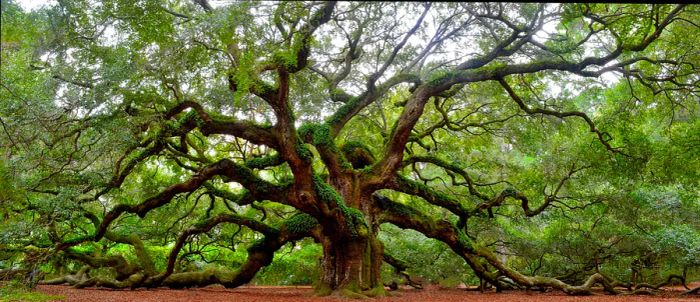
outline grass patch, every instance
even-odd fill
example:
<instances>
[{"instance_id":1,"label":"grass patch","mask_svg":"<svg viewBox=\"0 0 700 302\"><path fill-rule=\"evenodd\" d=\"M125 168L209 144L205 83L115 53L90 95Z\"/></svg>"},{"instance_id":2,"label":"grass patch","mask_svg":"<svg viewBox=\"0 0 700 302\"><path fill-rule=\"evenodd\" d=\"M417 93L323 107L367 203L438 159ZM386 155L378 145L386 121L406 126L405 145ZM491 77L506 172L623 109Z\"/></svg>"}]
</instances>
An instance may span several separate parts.
<instances>
[{"instance_id":1,"label":"grass patch","mask_svg":"<svg viewBox=\"0 0 700 302\"><path fill-rule=\"evenodd\" d=\"M57 295L50 295L28 289L12 287L3 285L0 289L0 302L21 301L50 301L63 300L67 299L63 296Z\"/></svg>"}]
</instances>

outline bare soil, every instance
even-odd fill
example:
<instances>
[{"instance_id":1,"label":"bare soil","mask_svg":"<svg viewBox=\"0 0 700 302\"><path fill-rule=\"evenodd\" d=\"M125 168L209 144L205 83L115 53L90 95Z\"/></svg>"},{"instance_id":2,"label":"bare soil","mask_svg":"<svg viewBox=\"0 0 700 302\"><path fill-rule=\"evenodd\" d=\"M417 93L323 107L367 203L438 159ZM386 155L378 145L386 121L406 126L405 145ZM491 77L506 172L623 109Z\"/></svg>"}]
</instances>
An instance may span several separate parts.
<instances>
[{"instance_id":1,"label":"bare soil","mask_svg":"<svg viewBox=\"0 0 700 302\"><path fill-rule=\"evenodd\" d=\"M64 296L66 301L93 302L105 302L112 301L116 302L137 301L147 302L156 301L212 301L221 302L225 301L246 302L290 302L309 301L313 302L330 301L348 301L347 299L330 297L320 298L313 296L311 287L253 286L246 286L233 289L227 289L216 286L204 288L176 290L162 288L154 289L120 290L98 289L93 288L83 289L77 289L67 286L40 285L37 290L47 294ZM681 295L683 290L675 288L659 291L654 296L625 295L613 296L601 294L592 296L578 297L568 296L560 292L549 292L545 293L520 291L507 291L503 293L470 291L463 289L441 289L434 286L423 290L404 289L394 292L398 296L371 300L369 301L416 302L447 302L458 301L481 302L546 301L617 301L621 302L678 301L685 302L700 301L700 296Z\"/></svg>"}]
</instances>

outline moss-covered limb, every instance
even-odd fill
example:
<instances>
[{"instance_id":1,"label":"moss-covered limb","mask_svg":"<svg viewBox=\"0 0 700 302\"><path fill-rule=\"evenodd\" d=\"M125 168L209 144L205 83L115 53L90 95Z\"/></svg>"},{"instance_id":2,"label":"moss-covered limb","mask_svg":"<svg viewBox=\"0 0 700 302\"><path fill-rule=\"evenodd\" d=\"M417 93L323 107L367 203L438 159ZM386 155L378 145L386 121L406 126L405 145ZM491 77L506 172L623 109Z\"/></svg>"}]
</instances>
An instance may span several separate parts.
<instances>
[{"instance_id":1,"label":"moss-covered limb","mask_svg":"<svg viewBox=\"0 0 700 302\"><path fill-rule=\"evenodd\" d=\"M243 192L237 194L227 190L218 188L209 182L205 182L203 186L208 190L206 191L210 193L214 196L219 197L232 202L239 205L248 205L253 204L256 200L252 193L248 190L244 190Z\"/></svg>"},{"instance_id":2,"label":"moss-covered limb","mask_svg":"<svg viewBox=\"0 0 700 302\"><path fill-rule=\"evenodd\" d=\"M283 158L278 154L274 154L272 155L267 155L259 157L255 157L244 162L245 166L251 169L264 169L270 167L279 166L285 162Z\"/></svg>"},{"instance_id":3,"label":"moss-covered limb","mask_svg":"<svg viewBox=\"0 0 700 302\"><path fill-rule=\"evenodd\" d=\"M125 235L112 232L107 232L105 236L106 239L116 242L130 245L134 248L135 254L139 262L141 268L145 274L150 275L155 274L155 268L152 260L150 256L146 250L143 242L138 235L134 234Z\"/></svg>"},{"instance_id":4,"label":"moss-covered limb","mask_svg":"<svg viewBox=\"0 0 700 302\"><path fill-rule=\"evenodd\" d=\"M119 289L134 288L145 276L139 273L136 273L123 280L116 280L104 277L99 276L86 279L80 281L72 285L77 288L96 287L102 287L114 289Z\"/></svg>"},{"instance_id":5,"label":"moss-covered limb","mask_svg":"<svg viewBox=\"0 0 700 302\"><path fill-rule=\"evenodd\" d=\"M179 103L164 113L163 117L167 120L174 117L187 109L192 109L194 114L187 114L178 120L175 124L172 130L176 132L187 131L199 126L201 132L206 135L215 134L225 134L243 138L256 144L265 145L275 149L277 145L276 139L269 128L249 121L240 121L232 119L217 117L209 115L200 104L194 101L188 100Z\"/></svg>"},{"instance_id":6,"label":"moss-covered limb","mask_svg":"<svg viewBox=\"0 0 700 302\"><path fill-rule=\"evenodd\" d=\"M119 289L134 288L143 279L144 275L140 273L133 274L121 280L117 280L101 276L93 277L89 277L87 274L88 270L84 270L88 266L84 266L77 274L71 274L56 278L40 282L40 284L49 285L57 285L66 284L77 288L96 287L102 287L114 289Z\"/></svg>"},{"instance_id":7,"label":"moss-covered limb","mask_svg":"<svg viewBox=\"0 0 700 302\"><path fill-rule=\"evenodd\" d=\"M172 274L165 279L161 285L173 288L191 287L198 286L205 286L213 284L220 284L230 288L238 287L249 282L261 268L270 264L276 251L289 241L297 240L308 236L314 233L319 233L320 229L316 226L311 227L307 232L289 232L287 226L283 226L279 233L269 233L263 238L251 246L248 250L248 257L245 263L234 272L230 272L219 270L212 270L201 272L189 272Z\"/></svg>"},{"instance_id":8,"label":"moss-covered limb","mask_svg":"<svg viewBox=\"0 0 700 302\"><path fill-rule=\"evenodd\" d=\"M211 119L208 113L204 109L202 105L194 101L189 100L183 101L177 104L166 111L162 115L165 120L169 119L174 117L180 113L188 109L193 109L197 114L200 118L206 122L210 121Z\"/></svg>"},{"instance_id":9,"label":"moss-covered limb","mask_svg":"<svg viewBox=\"0 0 700 302\"><path fill-rule=\"evenodd\" d=\"M289 218L282 224L281 229L283 231L292 234L307 234L315 227L319 224L317 219L310 215L305 213L298 213Z\"/></svg>"},{"instance_id":10,"label":"moss-covered limb","mask_svg":"<svg viewBox=\"0 0 700 302\"><path fill-rule=\"evenodd\" d=\"M183 288L200 287L216 284L221 284L227 281L230 277L232 273L226 270L204 270L206 271L176 273L168 276L168 278L162 281L161 286L177 289Z\"/></svg>"},{"instance_id":11,"label":"moss-covered limb","mask_svg":"<svg viewBox=\"0 0 700 302\"><path fill-rule=\"evenodd\" d=\"M52 285L58 285L65 284L74 285L86 279L87 279L87 274L91 268L88 264L80 268L75 274L69 274L55 278L47 280L43 280L39 282L39 284Z\"/></svg>"},{"instance_id":12,"label":"moss-covered limb","mask_svg":"<svg viewBox=\"0 0 700 302\"><path fill-rule=\"evenodd\" d=\"M644 283L640 283L635 285L635 289L647 288L648 289L653 289L655 290L671 284L674 279L675 279L679 280L686 290L690 290L686 283L686 279L682 276L680 275L670 274L666 279L666 280L656 284Z\"/></svg>"},{"instance_id":13,"label":"moss-covered limb","mask_svg":"<svg viewBox=\"0 0 700 302\"><path fill-rule=\"evenodd\" d=\"M298 129L297 133L303 142L314 145L318 151L324 163L327 167L332 177L340 177L340 173L347 171L350 167L350 165L346 160L335 144L333 135L332 135L330 126L327 124L305 123Z\"/></svg>"},{"instance_id":14,"label":"moss-covered limb","mask_svg":"<svg viewBox=\"0 0 700 302\"><path fill-rule=\"evenodd\" d=\"M368 146L361 142L357 141L346 141L341 148L341 150L346 160L351 164L354 169L362 169L375 163L376 159L374 155Z\"/></svg>"},{"instance_id":15,"label":"moss-covered limb","mask_svg":"<svg viewBox=\"0 0 700 302\"><path fill-rule=\"evenodd\" d=\"M264 145L277 150L279 146L277 139L274 135L272 130L268 127L259 125L249 121L242 121L220 118L214 118L211 123L206 123L200 126L200 130L204 135L217 134L221 134L230 135L244 139L258 145Z\"/></svg>"},{"instance_id":16,"label":"moss-covered limb","mask_svg":"<svg viewBox=\"0 0 700 302\"><path fill-rule=\"evenodd\" d=\"M172 198L178 194L193 191L200 187L204 182L217 175L225 174L233 179L241 179L241 182L248 183L241 178L250 176L248 175L233 175L230 170L234 170L238 165L229 160L224 159L203 169L198 173L192 176L189 180L176 184L172 185L154 196L139 204L131 206L127 205L117 205L109 212L105 216L95 234L94 240L98 240L103 236L111 222L120 216L124 212L136 214L143 217L151 210L169 203Z\"/></svg>"},{"instance_id":17,"label":"moss-covered limb","mask_svg":"<svg viewBox=\"0 0 700 302\"><path fill-rule=\"evenodd\" d=\"M398 119L392 127L392 130L385 145L381 157L376 164L372 166L371 171L374 176L373 183L380 184L389 180L394 177L396 171L400 168L405 148L414 127L423 114L427 101L435 92L427 84L422 84L412 92Z\"/></svg>"},{"instance_id":18,"label":"moss-covered limb","mask_svg":"<svg viewBox=\"0 0 700 302\"><path fill-rule=\"evenodd\" d=\"M476 250L473 242L461 231L459 227L446 221L437 221L407 205L396 202L384 196L377 194L372 195L377 205L382 211L379 217L379 222L384 223L391 223L399 227L404 228L412 229L422 233L427 237L436 239L445 242L454 251L465 259L478 277L496 286L499 286L498 275L488 271L484 264L478 258L475 254Z\"/></svg>"},{"instance_id":19,"label":"moss-covered limb","mask_svg":"<svg viewBox=\"0 0 700 302\"><path fill-rule=\"evenodd\" d=\"M323 226L336 229L338 235L349 235L351 240L360 237L365 237L368 233L368 226L364 218L364 214L360 210L346 205L339 193L329 184L323 180L320 176L315 174L313 177L314 187L317 197L322 203L326 211L325 215L332 217L336 217L338 221Z\"/></svg>"},{"instance_id":20,"label":"moss-covered limb","mask_svg":"<svg viewBox=\"0 0 700 302\"><path fill-rule=\"evenodd\" d=\"M70 284L70 282L71 278L75 278L71 275L65 275L67 276L62 276L46 280L39 281L39 283L37 284L44 285L57 285ZM75 281L72 283L76 283L79 281Z\"/></svg>"},{"instance_id":21,"label":"moss-covered limb","mask_svg":"<svg viewBox=\"0 0 700 302\"><path fill-rule=\"evenodd\" d=\"M457 174L463 177L466 183L469 190L470 194L478 197L483 200L489 200L490 198L477 190L472 179L466 172L464 167L457 163L451 163L445 160L441 159L436 156L413 156L406 159L403 164L405 166L420 162L426 163L430 163L440 167L446 170Z\"/></svg>"},{"instance_id":22,"label":"moss-covered limb","mask_svg":"<svg viewBox=\"0 0 700 302\"><path fill-rule=\"evenodd\" d=\"M109 231L105 233L105 238L111 241L131 245L134 249L135 253L140 263L140 269L144 271L146 274L151 275L155 273L155 268L152 259L146 250L142 240L141 240L137 234L133 234L125 235ZM82 215L90 220L96 229L99 227L100 223L98 217L90 212L86 211Z\"/></svg>"},{"instance_id":23,"label":"moss-covered limb","mask_svg":"<svg viewBox=\"0 0 700 302\"><path fill-rule=\"evenodd\" d=\"M111 268L115 270L117 280L123 280L136 273L140 270L140 268L131 264L121 255L96 255L89 253L76 250L72 248L67 248L64 252L66 256L84 263L94 268Z\"/></svg>"},{"instance_id":24,"label":"moss-covered limb","mask_svg":"<svg viewBox=\"0 0 700 302\"><path fill-rule=\"evenodd\" d=\"M475 249L470 239L458 228L449 222L443 221L436 221L415 210L408 206L394 202L387 198L382 202L384 211L382 214L381 221L391 223L399 227L404 228L412 229L422 233L428 237L439 240L444 242L467 262L479 278L499 287L498 274L488 271L485 265L478 258L475 254Z\"/></svg>"},{"instance_id":25,"label":"moss-covered limb","mask_svg":"<svg viewBox=\"0 0 700 302\"><path fill-rule=\"evenodd\" d=\"M383 258L384 262L385 262L393 267L398 271L404 271L408 268L408 264L404 261L398 259L385 251Z\"/></svg>"},{"instance_id":26,"label":"moss-covered limb","mask_svg":"<svg viewBox=\"0 0 700 302\"><path fill-rule=\"evenodd\" d=\"M459 228L450 222L439 220L435 220L421 212L407 205L399 203L375 193L374 198L378 207L382 210L379 221L383 223L386 222L394 224L400 227L413 229L422 233L428 237L440 240L460 251L466 251L472 253L477 252L474 244Z\"/></svg>"},{"instance_id":27,"label":"moss-covered limb","mask_svg":"<svg viewBox=\"0 0 700 302\"><path fill-rule=\"evenodd\" d=\"M266 235L248 249L248 257L245 263L234 272L223 269L219 270L213 269L204 271L175 273L166 274L167 271L156 276L150 276L139 273L134 273L121 280L115 280L102 277L88 278L85 273L90 266L86 266L80 272L74 275L68 275L43 282L43 284L62 284L66 283L78 287L103 287L119 289L128 288L165 286L172 288L202 287L215 284L220 284L230 288L239 286L248 283L261 268L271 263L275 252L285 244L290 241L298 240L308 236L320 236L320 227L316 224L303 232L292 231L285 224L280 231L274 228L264 225L257 221L247 218L234 215L220 215L202 223L198 227L188 230L192 232L209 230L219 223L233 221L262 231Z\"/></svg>"},{"instance_id":28,"label":"moss-covered limb","mask_svg":"<svg viewBox=\"0 0 700 302\"><path fill-rule=\"evenodd\" d=\"M223 270L210 270L199 272L189 272L177 273L170 275L158 285L173 288L202 287L214 284L220 284L231 289L245 284L249 282L261 268L271 263L275 252L282 246L278 236L273 235L267 236L248 250L248 257L245 263L238 269L234 272Z\"/></svg>"},{"instance_id":29,"label":"moss-covered limb","mask_svg":"<svg viewBox=\"0 0 700 302\"><path fill-rule=\"evenodd\" d=\"M307 232L298 232L289 228L288 221L278 234L266 234L264 238L260 240L255 244L248 248L248 257L245 263L237 270L232 278L221 284L227 287L231 288L243 285L249 282L262 267L269 265L272 261L275 252L288 242L302 239L310 236L318 238L321 231L320 225L315 225L307 228Z\"/></svg>"},{"instance_id":30,"label":"moss-covered limb","mask_svg":"<svg viewBox=\"0 0 700 302\"><path fill-rule=\"evenodd\" d=\"M438 191L427 186L419 182L411 180L398 174L392 181L385 184L386 188L398 191L404 193L421 197L422 198L431 204L444 208L448 210L462 219L463 219L469 216L469 210L460 201L449 195Z\"/></svg>"}]
</instances>

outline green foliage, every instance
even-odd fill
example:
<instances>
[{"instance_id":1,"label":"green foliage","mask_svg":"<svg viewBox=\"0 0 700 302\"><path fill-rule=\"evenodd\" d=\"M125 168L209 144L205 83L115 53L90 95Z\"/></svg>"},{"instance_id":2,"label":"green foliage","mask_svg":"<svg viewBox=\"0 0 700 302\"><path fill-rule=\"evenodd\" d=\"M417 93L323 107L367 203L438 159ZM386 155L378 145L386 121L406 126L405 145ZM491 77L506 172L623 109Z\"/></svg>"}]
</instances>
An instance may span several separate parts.
<instances>
[{"instance_id":1,"label":"green foliage","mask_svg":"<svg viewBox=\"0 0 700 302\"><path fill-rule=\"evenodd\" d=\"M276 254L272 264L262 269L256 276L252 283L259 285L310 285L318 279L319 273L319 269L317 264L320 258L322 250L318 244L314 244L309 240L305 240L293 245L288 245L282 248L282 250Z\"/></svg>"},{"instance_id":2,"label":"green foliage","mask_svg":"<svg viewBox=\"0 0 700 302\"><path fill-rule=\"evenodd\" d=\"M438 284L447 287L453 287L461 283L474 284L478 282L472 271L462 258L457 255L445 244L436 240L430 239L419 233L411 230L402 230L392 225L382 225L379 239L385 244L385 250L392 255L408 264L407 273L415 279L422 278L424 285L429 283ZM387 282L393 277L393 269L386 264L383 269L385 270L384 278ZM399 278L400 283L405 282Z\"/></svg>"},{"instance_id":3,"label":"green foliage","mask_svg":"<svg viewBox=\"0 0 700 302\"><path fill-rule=\"evenodd\" d=\"M344 200L332 184L347 181L365 197L378 192L396 202L378 200L381 208L431 227L451 226L461 246L493 250L506 265L531 275L569 276L567 282L578 284L596 269L625 282L636 268L646 282L660 281L664 275L688 271L689 279L700 278L700 154L697 79L700 57L693 8L685 7L654 43L644 46L674 5L597 4L564 4L539 10L539 4L488 4L434 3L414 33L407 32L424 7L422 3L360 2L337 4L330 21L310 31L311 20L322 5L298 3L234 2L206 11L195 1L62 1L28 13L14 1L2 0L0 41L0 268L38 266L51 276L76 271L84 264L61 253L39 253L62 243L79 243L73 251L93 255L121 255L131 264L138 263L132 246L105 238L91 243L96 227L110 211L167 198L143 218L126 212L110 223L109 232L138 236L159 273L164 267L177 236L221 213L232 213L297 234L306 233L320 222L290 205L304 197L294 190L311 175L294 175L282 152L292 147L312 172L316 198L335 210L324 224L339 218L354 239L367 236L383 217L370 203L351 208L360 201ZM477 281L466 263L447 246L418 234L383 224L380 237L386 249L410 264L409 273L448 287ZM258 231L224 222L208 232L190 237L179 255L177 272L240 268L250 250L269 248ZM322 248L304 239L294 246L286 245L254 280L260 284L309 284L319 273L316 267ZM468 212L502 193L511 198L518 192L526 196L531 209L551 201L541 214L527 218L520 199L509 198L490 209L489 215L477 214L458 229L453 207ZM398 171L374 171L387 153L397 160L422 157L429 161L403 165ZM208 125L196 110L188 109L166 120L167 112L184 101L198 102L215 123ZM226 159L235 164L225 173L202 180L205 168ZM532 18L546 16L547 35L526 32ZM496 81L506 69L514 73L503 76L523 102L519 105ZM549 114L527 114L521 107L573 113L563 119ZM253 143L258 132L294 145ZM399 129L409 142L396 148L403 154L389 154ZM341 171L329 171L328 153L338 155ZM377 172L395 174L397 178L366 184L377 179ZM115 269L98 268L92 274L112 277ZM478 16L498 11L504 22ZM480 67L457 70L457 66L470 60ZM418 93L446 89L423 100ZM319 175L341 175L347 178L327 181ZM440 24L438 38L426 24ZM618 45L624 53L606 58ZM502 45L517 27L514 42ZM287 132L281 121L298 128ZM289 198L276 193L289 187ZM383 74L371 75L387 63ZM409 42L393 52L405 37ZM461 79L464 85L444 85Z\"/></svg>"},{"instance_id":4,"label":"green foliage","mask_svg":"<svg viewBox=\"0 0 700 302\"><path fill-rule=\"evenodd\" d=\"M325 124L311 124L307 123L298 128L298 132L301 137L311 137L312 143L317 146L322 146L329 147L333 145L333 139L331 135L331 131L329 125Z\"/></svg>"}]
</instances>

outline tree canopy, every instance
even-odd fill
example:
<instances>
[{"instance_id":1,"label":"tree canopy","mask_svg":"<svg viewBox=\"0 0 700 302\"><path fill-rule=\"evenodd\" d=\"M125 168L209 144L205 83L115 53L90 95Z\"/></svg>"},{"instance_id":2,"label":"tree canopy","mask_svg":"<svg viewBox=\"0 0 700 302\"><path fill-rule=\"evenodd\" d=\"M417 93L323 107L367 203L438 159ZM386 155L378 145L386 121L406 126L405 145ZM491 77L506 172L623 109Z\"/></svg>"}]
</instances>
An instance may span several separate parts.
<instances>
[{"instance_id":1,"label":"tree canopy","mask_svg":"<svg viewBox=\"0 0 700 302\"><path fill-rule=\"evenodd\" d=\"M393 266L400 282L417 286L416 275L433 281L482 282L498 288L552 288L571 294L590 294L592 286L601 285L610 293L651 289L700 277L700 51L698 5L331 2L237 2L217 6L205 0L139 0L65 1L28 12L12 0L2 0L0 132L0 268L4 274L43 272L45 283L128 288L166 286L176 288L220 284L231 288L256 280L314 283L318 295L339 294L352 297L381 296L393 273L383 263ZM297 256L298 263L283 262L283 251ZM291 276L296 269L309 270L305 276Z\"/></svg>"}]
</instances>

